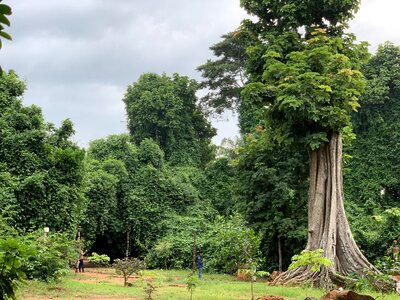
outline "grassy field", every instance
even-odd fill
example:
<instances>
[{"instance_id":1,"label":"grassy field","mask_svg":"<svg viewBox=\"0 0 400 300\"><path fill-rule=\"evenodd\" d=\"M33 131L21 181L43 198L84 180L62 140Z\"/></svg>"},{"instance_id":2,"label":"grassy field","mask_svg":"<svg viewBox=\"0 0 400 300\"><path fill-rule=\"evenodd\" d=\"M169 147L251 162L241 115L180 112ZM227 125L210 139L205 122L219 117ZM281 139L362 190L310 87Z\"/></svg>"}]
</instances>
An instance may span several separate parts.
<instances>
[{"instance_id":1,"label":"grassy field","mask_svg":"<svg viewBox=\"0 0 400 300\"><path fill-rule=\"evenodd\" d=\"M146 299L146 295L143 288L150 282L157 287L153 295L153 299L172 299L176 300L185 299L190 299L190 294L186 287L185 280L190 271L173 271L153 270L145 271L142 278L135 277L128 280L133 285L129 287L123 287L123 278L115 274L113 269L88 269L86 273L82 274L76 274L72 272L59 283L46 284L34 281L30 281L21 287L18 293L19 299L28 300L61 299L77 299L98 300L102 299L113 300ZM218 299L251 299L250 282L244 282L236 281L235 277L227 275L205 274L193 293L193 299L201 300ZM320 298L324 293L323 291L314 289L293 288L279 286L275 287L268 286L265 282L256 282L254 285L255 298L267 295L272 295L281 296L287 299L304 299L306 295ZM399 295L385 295L385 300L400 300ZM372 293L367 293L377 298L378 294Z\"/></svg>"}]
</instances>

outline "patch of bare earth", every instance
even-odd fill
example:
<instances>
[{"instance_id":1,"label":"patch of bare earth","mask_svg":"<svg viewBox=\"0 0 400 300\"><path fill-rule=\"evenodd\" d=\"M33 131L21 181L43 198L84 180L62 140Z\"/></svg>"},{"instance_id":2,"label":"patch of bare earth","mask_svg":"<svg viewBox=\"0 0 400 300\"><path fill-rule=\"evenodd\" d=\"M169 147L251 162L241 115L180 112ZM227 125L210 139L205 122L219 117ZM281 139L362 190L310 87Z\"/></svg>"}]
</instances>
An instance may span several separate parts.
<instances>
[{"instance_id":1,"label":"patch of bare earth","mask_svg":"<svg viewBox=\"0 0 400 300\"><path fill-rule=\"evenodd\" d=\"M76 298L76 299L83 300L127 300L139 300L138 298L128 297L130 298L124 297L113 296L97 295L93 295L89 296L88 298L88 296ZM24 297L24 300L54 300L59 299L61 298L55 297L32 297L26 296L28 297Z\"/></svg>"}]
</instances>

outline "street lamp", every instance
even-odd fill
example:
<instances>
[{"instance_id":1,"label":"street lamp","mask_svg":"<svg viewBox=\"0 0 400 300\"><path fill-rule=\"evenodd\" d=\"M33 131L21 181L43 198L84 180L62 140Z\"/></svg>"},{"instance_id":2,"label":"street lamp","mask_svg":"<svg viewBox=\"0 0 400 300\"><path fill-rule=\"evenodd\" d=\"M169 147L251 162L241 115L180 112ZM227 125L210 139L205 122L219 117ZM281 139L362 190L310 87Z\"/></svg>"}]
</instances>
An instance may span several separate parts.
<instances>
[{"instance_id":1,"label":"street lamp","mask_svg":"<svg viewBox=\"0 0 400 300\"><path fill-rule=\"evenodd\" d=\"M45 238L47 238L49 233L49 227L44 227L44 234Z\"/></svg>"}]
</instances>

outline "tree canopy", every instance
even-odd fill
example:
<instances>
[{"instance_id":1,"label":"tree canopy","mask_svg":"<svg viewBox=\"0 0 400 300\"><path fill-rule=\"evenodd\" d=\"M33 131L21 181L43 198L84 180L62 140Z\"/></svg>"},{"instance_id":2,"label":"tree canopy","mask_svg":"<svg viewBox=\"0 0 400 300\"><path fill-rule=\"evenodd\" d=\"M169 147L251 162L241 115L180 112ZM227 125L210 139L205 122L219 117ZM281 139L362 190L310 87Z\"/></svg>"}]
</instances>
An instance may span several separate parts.
<instances>
[{"instance_id":1,"label":"tree canopy","mask_svg":"<svg viewBox=\"0 0 400 300\"><path fill-rule=\"evenodd\" d=\"M55 230L71 230L78 224L83 205L82 189L84 151L71 142L70 138L74 131L71 120L66 119L58 129L54 125L45 123L40 108L34 105L29 107L23 106L20 100L25 90L25 83L20 80L13 71L0 75L0 122L1 126L0 137L0 183L1 188L0 201L2 207L12 207L15 215L14 220L19 227L25 229L42 227L51 225Z\"/></svg>"},{"instance_id":2,"label":"tree canopy","mask_svg":"<svg viewBox=\"0 0 400 300\"><path fill-rule=\"evenodd\" d=\"M136 83L129 86L124 98L128 119L128 128L133 139L137 144L146 138L152 138L160 147L164 151L166 159L173 164L179 164L186 163L204 166L212 157L212 150L209 146L211 139L215 134L215 130L204 117L201 111L197 106L197 98L195 94L199 85L195 81L183 76L175 74L171 78L166 75L160 75L148 73L141 76Z\"/></svg>"}]
</instances>

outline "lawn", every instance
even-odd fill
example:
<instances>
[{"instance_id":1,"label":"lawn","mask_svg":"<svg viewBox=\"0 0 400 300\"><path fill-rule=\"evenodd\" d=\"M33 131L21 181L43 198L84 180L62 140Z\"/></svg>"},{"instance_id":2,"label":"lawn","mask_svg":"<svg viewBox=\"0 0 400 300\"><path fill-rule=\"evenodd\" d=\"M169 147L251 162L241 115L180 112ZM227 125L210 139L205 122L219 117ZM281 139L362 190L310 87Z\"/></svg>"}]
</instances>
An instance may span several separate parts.
<instances>
[{"instance_id":1,"label":"lawn","mask_svg":"<svg viewBox=\"0 0 400 300\"><path fill-rule=\"evenodd\" d=\"M128 281L133 284L129 287L123 287L123 277L115 274L113 269L87 269L85 273L77 274L73 272L69 273L61 282L48 284L34 281L29 281L20 288L17 298L27 300L62 299L77 299L98 300L102 299L113 300L146 299L146 295L143 288L150 282L157 287L153 295L153 299L172 299L176 300L185 299L190 299L190 294L186 287L185 280L190 271L152 270L146 270L141 278L137 277L132 278ZM251 299L250 287L250 283L237 281L235 277L229 275L217 274L209 274L205 273L203 278L199 283L193 294L193 298L198 300L219 299ZM264 282L256 282L254 285L255 299L260 296L273 295L281 296L288 300L293 299L303 300L306 295L320 298L324 292L316 289L308 289L308 291L302 288L280 286L276 287L269 286ZM399 295L387 295L384 300L399 300ZM378 294L367 293L377 298Z\"/></svg>"}]
</instances>

